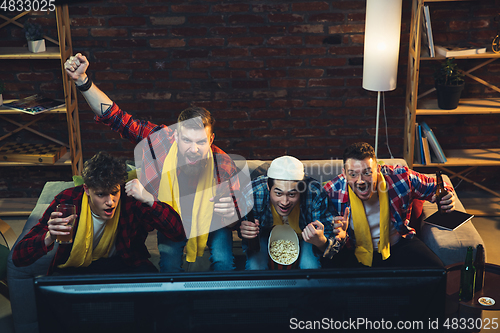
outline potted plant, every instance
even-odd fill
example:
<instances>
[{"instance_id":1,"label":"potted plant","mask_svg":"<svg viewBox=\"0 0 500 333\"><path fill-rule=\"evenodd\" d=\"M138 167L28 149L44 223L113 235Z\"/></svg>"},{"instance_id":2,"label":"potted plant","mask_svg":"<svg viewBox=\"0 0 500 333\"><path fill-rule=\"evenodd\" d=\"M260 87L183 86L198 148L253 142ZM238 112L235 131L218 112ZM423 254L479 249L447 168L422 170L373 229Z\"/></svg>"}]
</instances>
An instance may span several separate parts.
<instances>
[{"instance_id":1,"label":"potted plant","mask_svg":"<svg viewBox=\"0 0 500 333\"><path fill-rule=\"evenodd\" d=\"M439 108L449 110L458 108L460 97L465 85L464 76L463 72L458 68L454 58L447 58L444 62L443 61L434 73L435 85L437 93L438 105Z\"/></svg>"},{"instance_id":2,"label":"potted plant","mask_svg":"<svg viewBox=\"0 0 500 333\"><path fill-rule=\"evenodd\" d=\"M43 38L43 33L41 25L37 23L29 21L24 22L24 29L26 38L28 43L28 47L29 51L34 53L45 52L46 48L45 45L45 41Z\"/></svg>"},{"instance_id":3,"label":"potted plant","mask_svg":"<svg viewBox=\"0 0 500 333\"><path fill-rule=\"evenodd\" d=\"M0 82L0 106L4 105L3 104L3 97L2 93L3 95L5 85L4 84L1 80Z\"/></svg>"}]
</instances>

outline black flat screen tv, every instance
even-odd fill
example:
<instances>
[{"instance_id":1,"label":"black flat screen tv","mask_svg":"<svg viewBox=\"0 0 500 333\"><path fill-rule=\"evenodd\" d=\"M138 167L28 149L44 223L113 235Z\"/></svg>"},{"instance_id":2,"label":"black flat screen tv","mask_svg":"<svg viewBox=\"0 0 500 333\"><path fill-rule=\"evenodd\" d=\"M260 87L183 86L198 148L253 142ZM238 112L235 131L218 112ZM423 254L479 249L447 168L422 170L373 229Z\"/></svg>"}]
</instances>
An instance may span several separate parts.
<instances>
[{"instance_id":1,"label":"black flat screen tv","mask_svg":"<svg viewBox=\"0 0 500 333\"><path fill-rule=\"evenodd\" d=\"M428 328L429 321L444 317L446 280L444 269L340 269L190 273L168 274L47 276L35 278L34 282L40 332L83 332L87 333L106 332L278 332L295 331L303 329L342 331L349 325L361 331L382 331L381 323L392 326L393 331L399 321L412 321L416 326L420 320L424 330Z\"/></svg>"}]
</instances>

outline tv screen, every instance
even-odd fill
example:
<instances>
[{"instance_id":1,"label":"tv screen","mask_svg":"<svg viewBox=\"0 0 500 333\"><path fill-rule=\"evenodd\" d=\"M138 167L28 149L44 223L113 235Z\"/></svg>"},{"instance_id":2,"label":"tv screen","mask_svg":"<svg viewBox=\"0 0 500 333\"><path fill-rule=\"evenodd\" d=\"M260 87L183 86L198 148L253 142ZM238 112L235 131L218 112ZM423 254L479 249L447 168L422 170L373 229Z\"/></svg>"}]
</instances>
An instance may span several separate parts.
<instances>
[{"instance_id":1,"label":"tv screen","mask_svg":"<svg viewBox=\"0 0 500 333\"><path fill-rule=\"evenodd\" d=\"M365 331L374 325L389 324L395 328L398 321L408 320L421 321L424 328L428 328L429 319L443 317L445 305L445 271L440 269L323 269L312 270L186 273L170 274L51 276L38 277L34 279L40 332L86 332L245 332L250 331L281 332L311 328L336 330L343 325L349 325Z\"/></svg>"}]
</instances>

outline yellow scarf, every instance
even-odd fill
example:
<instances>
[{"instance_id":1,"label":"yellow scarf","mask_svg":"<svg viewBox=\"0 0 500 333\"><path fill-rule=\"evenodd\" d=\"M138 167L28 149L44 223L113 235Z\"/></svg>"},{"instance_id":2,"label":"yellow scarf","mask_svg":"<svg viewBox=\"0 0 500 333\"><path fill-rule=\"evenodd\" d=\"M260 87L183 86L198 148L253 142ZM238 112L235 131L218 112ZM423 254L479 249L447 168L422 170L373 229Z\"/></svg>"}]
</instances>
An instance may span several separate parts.
<instances>
[{"instance_id":1,"label":"yellow scarf","mask_svg":"<svg viewBox=\"0 0 500 333\"><path fill-rule=\"evenodd\" d=\"M370 230L363 203L356 195L348 185L349 197L351 207L353 226L356 242L355 254L359 262L371 268L373 259L373 244ZM380 238L378 246L378 252L382 254L383 261L390 257L389 225L390 219L388 194L386 190L387 186L383 176L379 171L377 178L377 184L380 209Z\"/></svg>"},{"instance_id":2,"label":"yellow scarf","mask_svg":"<svg viewBox=\"0 0 500 333\"><path fill-rule=\"evenodd\" d=\"M210 149L207 158L209 162L203 173L200 176L197 186L196 193L194 197L190 235L186 235L188 239L186 246L187 254L185 259L189 262L196 262L196 256L203 256L204 251L207 243L214 207L214 203L208 200L214 196L214 165L212 152ZM160 184L158 198L159 200L168 204L182 217L180 202L179 186L177 174L178 152L178 147L176 142L174 142L164 162Z\"/></svg>"},{"instance_id":3,"label":"yellow scarf","mask_svg":"<svg viewBox=\"0 0 500 333\"><path fill-rule=\"evenodd\" d=\"M291 228L296 232L299 237L301 237L301 234L302 230L301 230L299 225L300 211L300 203L298 203L292 210L288 216L288 223ZM273 225L283 225L283 219L277 212L275 208L271 203L271 207L273 219Z\"/></svg>"},{"instance_id":4,"label":"yellow scarf","mask_svg":"<svg viewBox=\"0 0 500 333\"><path fill-rule=\"evenodd\" d=\"M88 196L84 193L82 198L81 207L81 214L76 232L76 234L71 252L67 262L58 266L59 268L76 267L88 267L92 262L101 258L107 258L113 246L116 236L118 223L120 215L121 200L119 201L114 215L112 219L106 222L103 234L96 248L93 250L93 223L91 209L88 200Z\"/></svg>"}]
</instances>

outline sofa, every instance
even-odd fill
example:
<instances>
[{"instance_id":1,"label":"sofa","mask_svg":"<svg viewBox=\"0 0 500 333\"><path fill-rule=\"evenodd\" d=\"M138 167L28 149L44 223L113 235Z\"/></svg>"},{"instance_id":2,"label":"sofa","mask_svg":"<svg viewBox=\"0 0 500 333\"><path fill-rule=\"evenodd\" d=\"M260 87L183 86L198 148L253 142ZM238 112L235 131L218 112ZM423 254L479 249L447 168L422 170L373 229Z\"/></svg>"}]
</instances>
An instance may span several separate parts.
<instances>
[{"instance_id":1,"label":"sofa","mask_svg":"<svg viewBox=\"0 0 500 333\"><path fill-rule=\"evenodd\" d=\"M436 205L425 202L421 210L421 214L415 214L415 220L411 222L418 231L418 236L432 251L438 255L445 265L449 265L464 261L468 245L476 248L478 244L484 244L480 236L471 221L464 224L455 230L450 231L426 224L423 220L436 211ZM57 248L57 243L51 252L29 267L15 267L12 262L11 254L8 259L8 283L11 295L11 303L15 328L17 333L32 332L37 332L38 328L33 283L33 277L46 274L48 266ZM38 221L56 194L67 188L73 186L73 181L67 182L50 182L46 183L34 209L28 219L18 240L22 238ZM342 160L333 159L329 160L314 160L304 161L306 174L323 183L336 177L342 170ZM241 170L247 162L249 175L252 179L266 173L271 161L251 160L247 161L241 160L235 160L237 167ZM158 263L159 255L156 245L156 233L152 232L148 237L147 246L152 256L151 260L154 264ZM382 159L380 162L390 165L406 165L405 159ZM197 261L202 269L208 267L208 254ZM456 210L466 211L457 197ZM444 174L444 181L451 184L449 178ZM234 237L235 243L239 241ZM414 210L420 212L420 208Z\"/></svg>"}]
</instances>

